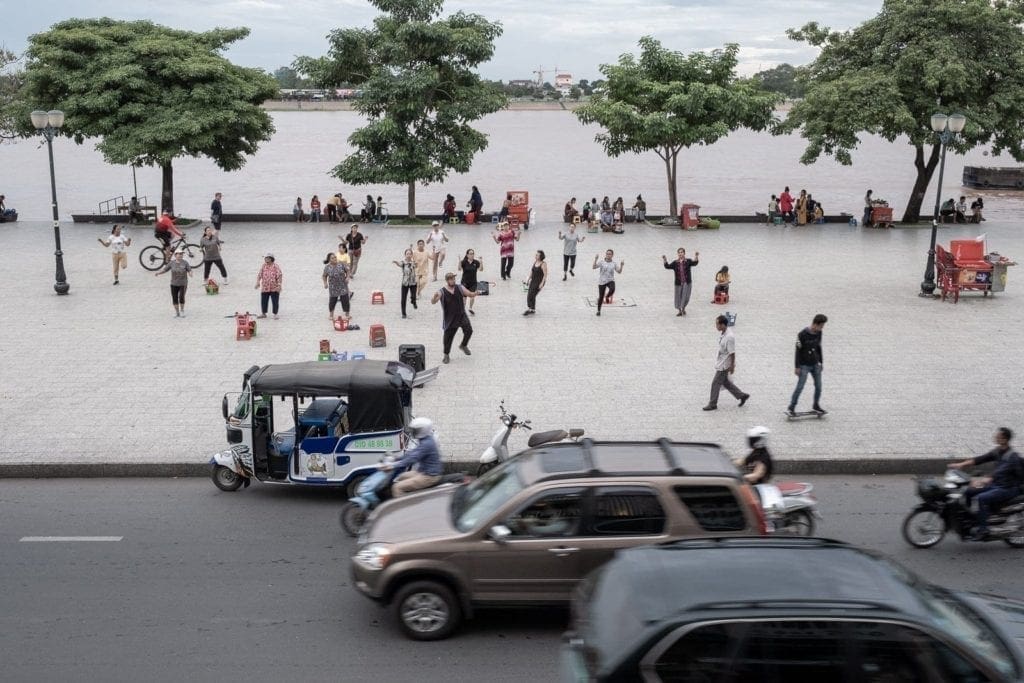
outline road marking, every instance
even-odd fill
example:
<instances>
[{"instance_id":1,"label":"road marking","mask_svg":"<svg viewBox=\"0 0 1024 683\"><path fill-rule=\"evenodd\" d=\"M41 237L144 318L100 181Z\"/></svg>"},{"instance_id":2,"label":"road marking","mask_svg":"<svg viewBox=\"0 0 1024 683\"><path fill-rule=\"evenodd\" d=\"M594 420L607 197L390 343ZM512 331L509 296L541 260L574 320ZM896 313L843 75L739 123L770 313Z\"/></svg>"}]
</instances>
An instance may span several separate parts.
<instances>
[{"instance_id":1,"label":"road marking","mask_svg":"<svg viewBox=\"0 0 1024 683\"><path fill-rule=\"evenodd\" d=\"M19 539L19 542L118 542L122 540L123 536L27 536Z\"/></svg>"}]
</instances>

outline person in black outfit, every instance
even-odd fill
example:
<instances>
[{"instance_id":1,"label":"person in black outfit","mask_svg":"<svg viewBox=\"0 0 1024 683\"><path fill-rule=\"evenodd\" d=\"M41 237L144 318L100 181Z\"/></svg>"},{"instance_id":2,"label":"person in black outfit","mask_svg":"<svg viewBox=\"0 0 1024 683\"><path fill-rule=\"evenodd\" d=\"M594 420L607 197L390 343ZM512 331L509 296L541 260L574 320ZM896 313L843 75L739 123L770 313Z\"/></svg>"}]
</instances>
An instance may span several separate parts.
<instances>
[{"instance_id":1,"label":"person in black outfit","mask_svg":"<svg viewBox=\"0 0 1024 683\"><path fill-rule=\"evenodd\" d=\"M464 301L466 297L475 298L477 294L455 283L456 275L450 272L444 275L445 285L432 296L431 304L441 302L443 319L443 363L447 364L451 361L449 355L456 331L461 328L463 332L462 344L458 347L467 355L471 355L468 344L473 332L470 321L467 315Z\"/></svg>"},{"instance_id":2,"label":"person in black outfit","mask_svg":"<svg viewBox=\"0 0 1024 683\"><path fill-rule=\"evenodd\" d=\"M222 193L216 192L214 198L211 203L211 222L216 231L221 231L222 213Z\"/></svg>"},{"instance_id":3,"label":"person in black outfit","mask_svg":"<svg viewBox=\"0 0 1024 683\"><path fill-rule=\"evenodd\" d=\"M477 273L483 270L482 260L475 257L475 250L469 249L465 254L464 258L460 261L459 268L461 272L461 285L467 290L473 292L477 291L478 284ZM475 315L473 308L475 297L469 300L468 312L472 315Z\"/></svg>"},{"instance_id":4,"label":"person in black outfit","mask_svg":"<svg viewBox=\"0 0 1024 683\"><path fill-rule=\"evenodd\" d=\"M522 314L525 316L536 314L536 299L539 292L543 289L546 282L548 271L547 265L545 261L545 254L543 250L537 250L535 257L535 261L531 268L530 280L528 281L527 302L527 310Z\"/></svg>"},{"instance_id":5,"label":"person in black outfit","mask_svg":"<svg viewBox=\"0 0 1024 683\"><path fill-rule=\"evenodd\" d=\"M995 448L981 456L951 464L951 468L961 469L994 461L996 465L991 476L975 480L965 494L965 502L969 506L972 498L976 498L978 503L977 524L970 540L984 540L988 533L988 519L993 509L1021 494L1024 486L1024 460L1010 445L1013 434L1009 428L999 427L994 436Z\"/></svg>"},{"instance_id":6,"label":"person in black outfit","mask_svg":"<svg viewBox=\"0 0 1024 683\"><path fill-rule=\"evenodd\" d=\"M796 407L801 393L805 385L808 373L812 376L814 383L814 398L812 410L822 415L828 413L820 406L821 388L821 374L823 367L823 352L821 344L823 328L828 319L824 314L818 314L813 317L812 325L799 332L795 349L795 373L799 378L786 412L792 417L796 415Z\"/></svg>"},{"instance_id":7,"label":"person in black outfit","mask_svg":"<svg viewBox=\"0 0 1024 683\"><path fill-rule=\"evenodd\" d=\"M770 431L762 426L756 426L747 431L747 438L751 451L742 462L737 464L744 473L743 477L745 482L752 485L767 483L773 474L773 461L770 453L767 448L767 441Z\"/></svg>"}]
</instances>

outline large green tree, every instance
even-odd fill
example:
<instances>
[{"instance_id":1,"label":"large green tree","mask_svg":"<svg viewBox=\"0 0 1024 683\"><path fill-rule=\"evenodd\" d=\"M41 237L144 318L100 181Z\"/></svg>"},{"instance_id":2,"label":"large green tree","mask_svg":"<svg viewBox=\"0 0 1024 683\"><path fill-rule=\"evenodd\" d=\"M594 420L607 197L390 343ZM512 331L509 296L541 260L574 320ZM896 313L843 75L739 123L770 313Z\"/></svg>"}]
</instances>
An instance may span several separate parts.
<instances>
[{"instance_id":1,"label":"large green tree","mask_svg":"<svg viewBox=\"0 0 1024 683\"><path fill-rule=\"evenodd\" d=\"M797 81L798 68L787 63L783 63L772 68L755 73L752 78L761 85L762 89L782 94L791 99L802 97L804 93L804 85Z\"/></svg>"},{"instance_id":2,"label":"large green tree","mask_svg":"<svg viewBox=\"0 0 1024 683\"><path fill-rule=\"evenodd\" d=\"M653 37L644 37L639 42L641 53L638 60L633 54L622 54L617 65L601 65L600 70L606 78L589 102L576 110L576 115L583 123L598 123L604 130L594 137L611 157L654 150L665 165L671 214L676 215L678 157L682 150L696 144L710 145L739 128L762 130L774 123L774 108L783 96L762 90L751 80L738 78L735 73L739 46L730 43L724 49L686 55L666 49Z\"/></svg>"},{"instance_id":3,"label":"large green tree","mask_svg":"<svg viewBox=\"0 0 1024 683\"><path fill-rule=\"evenodd\" d=\"M23 70L17 68L18 57L4 47L0 47L0 139L8 139L16 137L17 128L14 123L14 116L17 109L15 105L24 76Z\"/></svg>"},{"instance_id":4,"label":"large green tree","mask_svg":"<svg viewBox=\"0 0 1024 683\"><path fill-rule=\"evenodd\" d=\"M159 166L162 170L162 207L173 211L173 159L184 156L208 156L223 170L237 170L274 131L271 119L260 105L277 94L277 81L261 70L238 67L223 57L220 51L249 34L248 28L218 29L200 33L172 29L144 21L129 22L106 19L72 19L55 24L49 31L29 37L22 113L18 121L24 135L32 133L27 110L61 108L67 116L63 132L81 144L86 138L101 138L96 146L109 163Z\"/></svg>"},{"instance_id":5,"label":"large green tree","mask_svg":"<svg viewBox=\"0 0 1024 683\"><path fill-rule=\"evenodd\" d=\"M470 123L505 106L506 95L483 82L474 69L492 57L495 39L501 35L501 25L474 14L459 12L441 19L442 0L369 0L384 13L375 19L372 28L342 28L331 32L328 56L319 58L299 57L294 67L325 88L348 82L362 89L362 96L354 101L354 107L370 121L348 138L355 151L330 172L348 184L405 183L408 189L408 216L415 217L415 183L441 182L451 172L468 173L474 155L487 147L487 137L472 127Z\"/></svg>"},{"instance_id":6,"label":"large green tree","mask_svg":"<svg viewBox=\"0 0 1024 683\"><path fill-rule=\"evenodd\" d=\"M808 143L801 161L809 165L825 154L848 166L862 133L877 135L892 143L903 139L913 147L916 178L902 221L917 222L932 174L939 162L941 146L929 123L932 113L962 113L968 118L964 132L949 145L960 154L978 145L991 144L995 154L1007 152L1018 160L1024 159L1024 36L1024 2L1016 0L885 0L879 15L849 31L835 33L813 22L789 33L790 37L821 48L818 58L801 73L806 87L805 99L795 104L779 132L799 130Z\"/></svg>"}]
</instances>

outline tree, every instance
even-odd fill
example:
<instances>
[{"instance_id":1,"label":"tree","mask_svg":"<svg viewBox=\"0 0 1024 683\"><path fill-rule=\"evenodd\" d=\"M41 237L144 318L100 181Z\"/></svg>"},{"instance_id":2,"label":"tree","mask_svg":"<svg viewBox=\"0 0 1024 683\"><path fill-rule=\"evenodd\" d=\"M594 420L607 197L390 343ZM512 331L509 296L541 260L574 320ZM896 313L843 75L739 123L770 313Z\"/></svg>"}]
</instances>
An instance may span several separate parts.
<instances>
[{"instance_id":1,"label":"tree","mask_svg":"<svg viewBox=\"0 0 1024 683\"><path fill-rule=\"evenodd\" d=\"M330 172L347 184L404 183L408 189L408 216L415 219L415 183L441 182L451 172L468 173L474 155L487 147L487 136L474 129L470 123L507 105L505 93L487 86L473 69L493 56L495 39L503 33L500 24L475 14L461 12L439 19L443 0L369 0L381 12L370 29L352 28L334 30L329 36L330 46L327 58L299 57L294 68L326 87L348 80L364 91L354 105L370 122L348 138L355 150Z\"/></svg>"},{"instance_id":2,"label":"tree","mask_svg":"<svg viewBox=\"0 0 1024 683\"><path fill-rule=\"evenodd\" d=\"M804 93L804 86L797 79L798 68L786 63L784 63L770 69L764 70L754 74L753 78L764 90L779 93L791 99L801 98Z\"/></svg>"},{"instance_id":3,"label":"tree","mask_svg":"<svg viewBox=\"0 0 1024 683\"><path fill-rule=\"evenodd\" d=\"M915 153L916 178L902 221L916 223L933 173L939 161L941 146L930 126L930 116L937 112L965 114L968 122L962 134L948 145L959 154L981 144L991 144L995 155L1006 151L1019 161L1023 160L1024 80L1024 4L1019 0L885 0L879 15L847 32L832 32L814 22L788 32L791 37L822 49L801 78L806 86L805 100L796 103L778 132L799 130L808 143L801 160L808 165L825 153L846 166L852 163L851 152L859 143L858 133L875 134L892 143L905 136Z\"/></svg>"},{"instance_id":4,"label":"tree","mask_svg":"<svg viewBox=\"0 0 1024 683\"><path fill-rule=\"evenodd\" d=\"M582 95L582 91L580 87L576 86L572 86L569 93L569 97L575 101L579 101Z\"/></svg>"},{"instance_id":5,"label":"tree","mask_svg":"<svg viewBox=\"0 0 1024 683\"><path fill-rule=\"evenodd\" d=\"M275 70L273 75L278 84L279 88L284 89L296 89L304 86L297 72L290 67L282 66Z\"/></svg>"},{"instance_id":6,"label":"tree","mask_svg":"<svg viewBox=\"0 0 1024 683\"><path fill-rule=\"evenodd\" d=\"M589 83L588 79L580 79L578 85L579 89L581 90L582 94L588 96L592 94L593 90L593 86Z\"/></svg>"},{"instance_id":7,"label":"tree","mask_svg":"<svg viewBox=\"0 0 1024 683\"><path fill-rule=\"evenodd\" d=\"M14 66L19 60L15 54L5 48L0 47L0 140L15 138L17 127L14 122L15 102L24 79L24 72Z\"/></svg>"},{"instance_id":8,"label":"tree","mask_svg":"<svg viewBox=\"0 0 1024 683\"><path fill-rule=\"evenodd\" d=\"M590 102L577 109L576 116L584 123L598 123L604 130L594 137L610 156L654 150L665 164L670 212L675 216L677 204L677 164L680 151L695 144L710 145L740 127L762 130L775 122L773 111L782 96L762 91L753 81L736 78L738 46L730 43L724 49L686 55L663 48L659 41L649 36L640 39L641 54L639 60L631 54L622 54L617 65L603 65L599 68L608 81L594 84L595 90Z\"/></svg>"},{"instance_id":9,"label":"tree","mask_svg":"<svg viewBox=\"0 0 1024 683\"><path fill-rule=\"evenodd\" d=\"M219 29L201 33L176 30L144 21L127 22L104 19L72 19L55 24L49 31L29 37L22 113L17 120L23 134L32 134L27 109L63 109L67 118L62 132L81 144L87 138L102 138L96 147L110 164L155 165L162 168L162 207L173 212L173 160L182 156L208 156L224 171L237 170L274 131L271 119L260 105L278 94L277 82L263 71L235 66L219 53L250 33L247 28Z\"/></svg>"}]
</instances>

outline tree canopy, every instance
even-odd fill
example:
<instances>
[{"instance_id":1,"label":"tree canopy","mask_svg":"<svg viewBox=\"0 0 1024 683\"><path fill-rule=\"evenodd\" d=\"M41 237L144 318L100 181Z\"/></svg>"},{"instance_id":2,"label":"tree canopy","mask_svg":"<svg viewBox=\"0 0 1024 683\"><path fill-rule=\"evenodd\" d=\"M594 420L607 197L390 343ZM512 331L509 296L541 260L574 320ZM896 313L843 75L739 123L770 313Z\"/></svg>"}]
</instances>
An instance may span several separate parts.
<instances>
[{"instance_id":1,"label":"tree canopy","mask_svg":"<svg viewBox=\"0 0 1024 683\"><path fill-rule=\"evenodd\" d=\"M798 68L788 63L784 63L775 67L755 73L752 78L765 90L782 94L788 98L793 99L802 97L804 93L804 86L797 79Z\"/></svg>"},{"instance_id":2,"label":"tree canopy","mask_svg":"<svg viewBox=\"0 0 1024 683\"><path fill-rule=\"evenodd\" d=\"M14 65L19 61L15 54L3 47L0 47L0 139L16 137L17 127L14 122L12 106L16 99L23 80L24 73Z\"/></svg>"},{"instance_id":3,"label":"tree canopy","mask_svg":"<svg viewBox=\"0 0 1024 683\"><path fill-rule=\"evenodd\" d=\"M981 144L991 144L995 155L1006 152L1019 161L1024 159L1024 58L1024 3L1017 0L885 0L879 14L851 31L834 32L813 22L788 32L791 38L822 48L818 58L803 71L801 79L807 89L804 100L795 104L779 132L799 130L808 143L801 161L813 164L823 153L848 166L862 134L875 134L892 143L904 138L915 149L916 180L902 220L917 222L930 179L939 160L941 146L929 123L932 113L963 113L968 119L963 133L949 144L959 154Z\"/></svg>"},{"instance_id":4,"label":"tree canopy","mask_svg":"<svg viewBox=\"0 0 1024 683\"><path fill-rule=\"evenodd\" d=\"M331 174L351 184L400 183L408 185L409 217L415 217L415 183L441 182L451 172L468 173L474 155L487 147L487 137L473 128L470 123L505 106L505 94L483 82L474 69L492 57L495 39L501 35L501 25L474 14L459 12L441 19L442 0L369 0L384 13L375 19L372 28L335 29L329 36L330 47L326 58L299 57L294 64L297 71L310 77L319 86L330 87L346 82L362 88L362 96L354 101L354 108L369 119L369 123L348 137L354 151L332 170Z\"/></svg>"},{"instance_id":5,"label":"tree canopy","mask_svg":"<svg viewBox=\"0 0 1024 683\"><path fill-rule=\"evenodd\" d=\"M654 150L666 165L670 212L675 216L677 204L677 160L681 150L696 144L710 145L739 128L762 130L774 123L774 108L783 97L762 90L753 81L736 77L738 46L730 43L723 49L686 55L666 49L653 37L644 37L639 42L641 53L638 60L633 54L623 54L616 65L602 65L600 69L607 79L587 103L575 111L577 116L583 123L598 123L604 130L594 137L611 157Z\"/></svg>"},{"instance_id":6,"label":"tree canopy","mask_svg":"<svg viewBox=\"0 0 1024 683\"><path fill-rule=\"evenodd\" d=\"M223 49L248 35L247 28L219 29L198 33L172 29L144 21L129 22L106 19L72 19L55 24L49 31L30 36L19 124L22 134L33 134L27 113L31 109L63 109L67 118L62 132L81 144L87 138L101 138L96 146L109 163L160 166L163 171L162 206L173 211L173 160L182 156L208 156L223 170L237 170L273 132L272 120L260 105L277 94L277 82L261 70L236 66L221 55Z\"/></svg>"}]
</instances>

